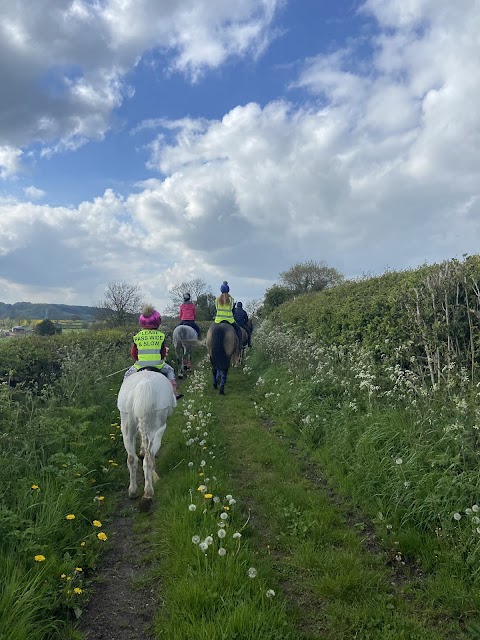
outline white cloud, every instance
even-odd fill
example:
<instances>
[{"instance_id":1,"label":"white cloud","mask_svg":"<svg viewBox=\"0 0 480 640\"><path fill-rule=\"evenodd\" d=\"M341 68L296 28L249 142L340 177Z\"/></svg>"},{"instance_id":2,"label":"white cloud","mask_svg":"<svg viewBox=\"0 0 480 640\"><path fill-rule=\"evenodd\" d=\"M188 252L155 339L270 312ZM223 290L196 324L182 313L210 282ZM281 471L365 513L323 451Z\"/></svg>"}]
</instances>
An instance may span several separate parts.
<instances>
[{"instance_id":1,"label":"white cloud","mask_svg":"<svg viewBox=\"0 0 480 640\"><path fill-rule=\"evenodd\" d=\"M222 0L181 0L173 3L169 0L106 0L102 3L77 0L69 3L59 0L19 0L14 3L2 2L2 20L0 24L0 86L4 88L0 110L0 176L7 177L18 169L12 158L31 143L39 142L45 146L43 154L48 155L64 150L74 150L90 139L101 140L109 128L112 113L133 90L125 81L125 74L136 66L145 54L161 59L162 65L197 79L205 69L217 67L231 56L255 55L269 40L269 29L279 0L238 0L234 3L226 3Z\"/></svg>"},{"instance_id":2,"label":"white cloud","mask_svg":"<svg viewBox=\"0 0 480 640\"><path fill-rule=\"evenodd\" d=\"M7 178L16 173L20 167L20 158L23 152L8 145L0 146L0 178Z\"/></svg>"},{"instance_id":3,"label":"white cloud","mask_svg":"<svg viewBox=\"0 0 480 640\"><path fill-rule=\"evenodd\" d=\"M38 200L43 198L46 194L46 192L32 185L24 189L25 195L29 198L33 200Z\"/></svg>"},{"instance_id":4,"label":"white cloud","mask_svg":"<svg viewBox=\"0 0 480 640\"><path fill-rule=\"evenodd\" d=\"M6 202L0 210L0 268L30 291L36 283L63 292L74 283L85 304L98 297L92 294L112 279L139 282L156 305L168 304L167 288L178 281L201 276L216 289L224 278L230 281L233 294L244 299L258 297L280 272L300 260L323 259L350 276L410 266L477 252L480 233L480 77L477 72L479 4L474 2L370 0L364 8L377 19L379 29L372 38L369 65L357 64L355 47L308 60L294 85L309 90L311 102L300 107L281 99L264 106L252 103L236 107L219 120L185 119L176 121L158 120L145 122L141 129L165 128L152 143L149 166L160 174L136 186L141 190L124 198L110 191L72 210ZM191 52L188 65L179 54L175 64L194 75L205 64L215 64L215 55L200 46L205 37L200 29L198 48L177 44L179 51ZM142 29L142 10L138 16L126 13L133 25L129 37L125 21L114 25L120 42L130 38L132 51ZM185 26L197 10L186 2L181 21ZM164 4L166 23L175 9ZM210 16L209 28L223 18ZM86 5L77 3L75 11L86 10Z\"/></svg>"}]
</instances>

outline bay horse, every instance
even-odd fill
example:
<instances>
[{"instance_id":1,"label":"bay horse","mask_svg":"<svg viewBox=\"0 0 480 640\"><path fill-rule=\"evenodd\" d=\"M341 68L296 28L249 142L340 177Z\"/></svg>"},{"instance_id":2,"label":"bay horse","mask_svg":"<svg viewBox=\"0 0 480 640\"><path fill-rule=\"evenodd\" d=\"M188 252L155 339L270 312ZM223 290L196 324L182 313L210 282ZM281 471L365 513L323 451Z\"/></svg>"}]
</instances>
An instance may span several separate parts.
<instances>
[{"instance_id":1,"label":"bay horse","mask_svg":"<svg viewBox=\"0 0 480 640\"><path fill-rule=\"evenodd\" d=\"M239 341L234 328L229 323L223 322L221 323L213 323L208 330L206 340L206 344L209 355L212 369L213 386L216 390L219 384L219 394L224 395L224 388L226 383L228 371L232 360L237 362L239 354Z\"/></svg>"},{"instance_id":2,"label":"bay horse","mask_svg":"<svg viewBox=\"0 0 480 640\"><path fill-rule=\"evenodd\" d=\"M198 335L193 327L186 325L178 325L173 332L172 339L177 361L178 369L177 377L181 379L184 375L184 370L186 367L190 367L191 353L194 348L201 347L205 347L205 342L198 339Z\"/></svg>"},{"instance_id":3,"label":"bay horse","mask_svg":"<svg viewBox=\"0 0 480 640\"><path fill-rule=\"evenodd\" d=\"M124 444L127 454L127 464L130 476L130 481L128 492L130 498L135 498L137 493L137 473L138 457L136 453L136 434L140 432L141 440L140 456L143 451L144 493L140 503L140 510L149 511L154 494L153 483L158 477L155 471L155 457L160 448L163 435L166 429L167 418L172 414L177 403L169 380L161 373L145 370L136 373L125 378L122 384L118 395L117 404L121 418L121 428Z\"/></svg>"}]
</instances>

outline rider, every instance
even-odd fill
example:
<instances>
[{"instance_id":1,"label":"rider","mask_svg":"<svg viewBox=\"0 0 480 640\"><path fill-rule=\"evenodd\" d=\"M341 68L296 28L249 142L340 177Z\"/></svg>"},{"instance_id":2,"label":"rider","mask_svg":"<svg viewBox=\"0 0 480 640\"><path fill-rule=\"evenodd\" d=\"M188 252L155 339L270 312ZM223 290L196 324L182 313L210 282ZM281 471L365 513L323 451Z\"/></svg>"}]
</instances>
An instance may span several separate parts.
<instances>
[{"instance_id":1,"label":"rider","mask_svg":"<svg viewBox=\"0 0 480 640\"><path fill-rule=\"evenodd\" d=\"M216 323L227 322L233 327L239 340L239 344L242 345L242 340L241 327L236 322L233 313L235 302L233 298L229 294L229 286L227 281L224 280L220 288L221 294L215 301L216 313L214 321Z\"/></svg>"},{"instance_id":2,"label":"rider","mask_svg":"<svg viewBox=\"0 0 480 640\"><path fill-rule=\"evenodd\" d=\"M251 331L248 325L249 319L247 312L243 308L242 302L237 302L233 311L234 318L238 325L246 331L248 339L248 347L251 347Z\"/></svg>"},{"instance_id":3,"label":"rider","mask_svg":"<svg viewBox=\"0 0 480 640\"><path fill-rule=\"evenodd\" d=\"M145 369L158 372L164 374L170 380L176 399L180 399L184 395L176 391L178 390L173 368L165 362L166 353L165 334L159 330L161 319L160 313L154 309L152 305L145 305L139 318L139 324L141 329L133 338L133 344L131 350L131 354L135 361L134 365L126 372L125 377L129 376L132 373L141 371Z\"/></svg>"},{"instance_id":4,"label":"rider","mask_svg":"<svg viewBox=\"0 0 480 640\"><path fill-rule=\"evenodd\" d=\"M180 317L180 325L186 325L192 327L197 333L199 341L201 337L201 331L200 327L196 324L195 320L196 314L196 307L192 300L191 302L191 297L190 293L183 293L183 298L184 302L181 304L179 313Z\"/></svg>"}]
</instances>

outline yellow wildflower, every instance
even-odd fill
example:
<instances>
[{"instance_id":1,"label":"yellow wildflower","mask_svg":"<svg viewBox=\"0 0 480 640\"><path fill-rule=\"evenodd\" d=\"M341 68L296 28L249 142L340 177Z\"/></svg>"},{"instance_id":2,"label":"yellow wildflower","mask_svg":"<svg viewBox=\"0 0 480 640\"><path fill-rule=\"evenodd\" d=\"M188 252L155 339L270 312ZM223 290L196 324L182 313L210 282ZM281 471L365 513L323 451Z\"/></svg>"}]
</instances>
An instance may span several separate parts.
<instances>
[{"instance_id":1,"label":"yellow wildflower","mask_svg":"<svg viewBox=\"0 0 480 640\"><path fill-rule=\"evenodd\" d=\"M103 532L101 532L97 534L97 538L100 540L104 541L107 540L107 535Z\"/></svg>"},{"instance_id":2,"label":"yellow wildflower","mask_svg":"<svg viewBox=\"0 0 480 640\"><path fill-rule=\"evenodd\" d=\"M40 554L39 555L35 555L34 560L37 562L42 562L46 560L45 556Z\"/></svg>"},{"instance_id":3,"label":"yellow wildflower","mask_svg":"<svg viewBox=\"0 0 480 640\"><path fill-rule=\"evenodd\" d=\"M81 588L77 587L76 586L73 590L75 594L81 594L83 590Z\"/></svg>"},{"instance_id":4,"label":"yellow wildflower","mask_svg":"<svg viewBox=\"0 0 480 640\"><path fill-rule=\"evenodd\" d=\"M63 579L67 578L66 577L66 574L64 573L62 573L60 577Z\"/></svg>"},{"instance_id":5,"label":"yellow wildflower","mask_svg":"<svg viewBox=\"0 0 480 640\"><path fill-rule=\"evenodd\" d=\"M80 546L84 547L85 545L86 547L86 542L84 541L83 540L80 544Z\"/></svg>"},{"instance_id":6,"label":"yellow wildflower","mask_svg":"<svg viewBox=\"0 0 480 640\"><path fill-rule=\"evenodd\" d=\"M94 525L92 526L98 527L102 527L102 523L98 520L94 520L92 524Z\"/></svg>"},{"instance_id":7,"label":"yellow wildflower","mask_svg":"<svg viewBox=\"0 0 480 640\"><path fill-rule=\"evenodd\" d=\"M230 508L229 506L224 506L223 509L227 511L231 509Z\"/></svg>"},{"instance_id":8,"label":"yellow wildflower","mask_svg":"<svg viewBox=\"0 0 480 640\"><path fill-rule=\"evenodd\" d=\"M205 499L211 499L213 496L213 494L209 493L205 493L204 496Z\"/></svg>"},{"instance_id":9,"label":"yellow wildflower","mask_svg":"<svg viewBox=\"0 0 480 640\"><path fill-rule=\"evenodd\" d=\"M83 570L82 568L78 567L77 568L76 566L75 571L80 572L84 571Z\"/></svg>"},{"instance_id":10,"label":"yellow wildflower","mask_svg":"<svg viewBox=\"0 0 480 640\"><path fill-rule=\"evenodd\" d=\"M75 519L75 515L73 514L68 514L67 516L66 514L66 519L69 520L73 520Z\"/></svg>"},{"instance_id":11,"label":"yellow wildflower","mask_svg":"<svg viewBox=\"0 0 480 640\"><path fill-rule=\"evenodd\" d=\"M34 490L39 490L39 486L35 484L31 486L31 489Z\"/></svg>"}]
</instances>

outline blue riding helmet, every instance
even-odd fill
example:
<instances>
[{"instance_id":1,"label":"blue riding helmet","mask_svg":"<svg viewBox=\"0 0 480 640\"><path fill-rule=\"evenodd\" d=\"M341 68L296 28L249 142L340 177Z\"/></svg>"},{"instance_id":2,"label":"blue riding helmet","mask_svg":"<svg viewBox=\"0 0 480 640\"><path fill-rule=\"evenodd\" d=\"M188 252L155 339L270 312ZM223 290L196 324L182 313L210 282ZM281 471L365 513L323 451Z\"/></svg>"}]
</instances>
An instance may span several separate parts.
<instances>
[{"instance_id":1,"label":"blue riding helmet","mask_svg":"<svg viewBox=\"0 0 480 640\"><path fill-rule=\"evenodd\" d=\"M191 296L190 293L184 293L183 296L184 301L186 302L190 301Z\"/></svg>"},{"instance_id":2,"label":"blue riding helmet","mask_svg":"<svg viewBox=\"0 0 480 640\"><path fill-rule=\"evenodd\" d=\"M220 288L222 294L223 293L227 293L229 292L229 288L228 283L227 281L223 281L223 282Z\"/></svg>"}]
</instances>

